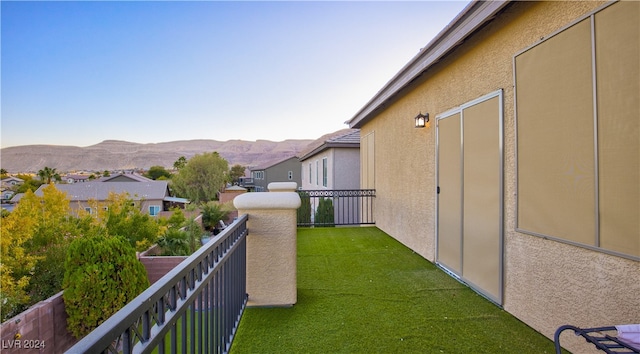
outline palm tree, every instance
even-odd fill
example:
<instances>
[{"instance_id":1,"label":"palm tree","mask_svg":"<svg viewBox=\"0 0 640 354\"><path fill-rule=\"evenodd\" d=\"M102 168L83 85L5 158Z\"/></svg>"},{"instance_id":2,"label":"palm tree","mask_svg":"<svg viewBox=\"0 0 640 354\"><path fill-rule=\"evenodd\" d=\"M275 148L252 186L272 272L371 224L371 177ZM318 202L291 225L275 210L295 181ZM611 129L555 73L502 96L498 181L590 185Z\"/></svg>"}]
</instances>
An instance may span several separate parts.
<instances>
[{"instance_id":1,"label":"palm tree","mask_svg":"<svg viewBox=\"0 0 640 354\"><path fill-rule=\"evenodd\" d=\"M38 171L38 175L43 183L46 179L46 184L50 184L53 178L55 180L60 182L61 178L60 176L57 172L56 168L52 168L48 167L45 166L43 169Z\"/></svg>"}]
</instances>

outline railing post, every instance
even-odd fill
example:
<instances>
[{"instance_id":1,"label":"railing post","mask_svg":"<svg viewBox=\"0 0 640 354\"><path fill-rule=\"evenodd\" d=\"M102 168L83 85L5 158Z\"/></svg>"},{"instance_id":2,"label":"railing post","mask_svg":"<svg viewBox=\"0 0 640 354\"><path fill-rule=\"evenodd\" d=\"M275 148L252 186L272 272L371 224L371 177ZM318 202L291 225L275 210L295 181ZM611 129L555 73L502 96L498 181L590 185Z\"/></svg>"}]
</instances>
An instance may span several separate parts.
<instances>
[{"instance_id":1,"label":"railing post","mask_svg":"<svg viewBox=\"0 0 640 354\"><path fill-rule=\"evenodd\" d=\"M247 225L249 232L247 239L247 285L248 301L247 306L291 306L297 302L296 264L297 250L297 236L296 211L301 203L299 195L295 191L297 186L296 182L275 182L268 185L269 193L247 193L237 196L234 200L234 204L240 215L249 214Z\"/></svg>"}]
</instances>

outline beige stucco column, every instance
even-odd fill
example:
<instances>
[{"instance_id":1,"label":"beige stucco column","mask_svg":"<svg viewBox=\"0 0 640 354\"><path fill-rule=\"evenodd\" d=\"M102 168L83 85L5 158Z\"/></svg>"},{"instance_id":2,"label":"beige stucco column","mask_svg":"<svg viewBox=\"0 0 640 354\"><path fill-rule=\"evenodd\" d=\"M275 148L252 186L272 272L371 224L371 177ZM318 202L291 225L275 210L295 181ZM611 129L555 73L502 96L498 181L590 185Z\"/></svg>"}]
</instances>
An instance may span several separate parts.
<instances>
[{"instance_id":1,"label":"beige stucco column","mask_svg":"<svg viewBox=\"0 0 640 354\"><path fill-rule=\"evenodd\" d=\"M247 225L249 232L247 239L247 280L248 306L291 306L297 302L296 266L297 252L297 230L296 211L301 204L300 198L295 191L297 186L296 182L277 182L268 185L270 192L258 192L241 194L234 199L234 205L238 210L239 215L249 214Z\"/></svg>"}]
</instances>

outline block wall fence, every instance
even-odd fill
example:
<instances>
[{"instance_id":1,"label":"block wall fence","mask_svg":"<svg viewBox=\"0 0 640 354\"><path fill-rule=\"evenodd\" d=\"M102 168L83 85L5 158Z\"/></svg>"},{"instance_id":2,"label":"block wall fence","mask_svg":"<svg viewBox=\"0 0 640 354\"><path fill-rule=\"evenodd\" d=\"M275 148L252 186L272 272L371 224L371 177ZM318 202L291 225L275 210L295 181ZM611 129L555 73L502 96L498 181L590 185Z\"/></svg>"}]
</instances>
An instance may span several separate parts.
<instances>
[{"instance_id":1,"label":"block wall fence","mask_svg":"<svg viewBox=\"0 0 640 354\"><path fill-rule=\"evenodd\" d=\"M3 323L0 327L0 352L4 354L11 354L62 353L77 342L71 333L66 328L67 315L61 292L34 305L25 311ZM137 257L146 268L149 281L151 285L188 257L145 256L146 252Z\"/></svg>"}]
</instances>

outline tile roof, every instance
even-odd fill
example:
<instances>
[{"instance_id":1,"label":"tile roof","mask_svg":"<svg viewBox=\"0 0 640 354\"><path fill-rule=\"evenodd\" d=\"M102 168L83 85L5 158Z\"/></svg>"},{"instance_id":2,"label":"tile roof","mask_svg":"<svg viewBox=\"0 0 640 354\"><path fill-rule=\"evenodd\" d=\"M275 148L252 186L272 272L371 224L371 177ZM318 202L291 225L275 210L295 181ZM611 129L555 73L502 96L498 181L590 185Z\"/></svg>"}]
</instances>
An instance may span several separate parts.
<instances>
[{"instance_id":1,"label":"tile roof","mask_svg":"<svg viewBox=\"0 0 640 354\"><path fill-rule=\"evenodd\" d=\"M325 135L309 144L307 148L300 153L299 157L301 161L306 159L323 151L330 148L342 147L343 148L359 148L360 140L360 129L344 129L339 131Z\"/></svg>"},{"instance_id":2,"label":"tile roof","mask_svg":"<svg viewBox=\"0 0 640 354\"><path fill-rule=\"evenodd\" d=\"M268 161L260 165L250 169L252 170L250 171L255 171L266 170L266 169L274 166L287 161L294 158L298 159L297 158L296 156L288 156L288 157L275 160Z\"/></svg>"},{"instance_id":3,"label":"tile roof","mask_svg":"<svg viewBox=\"0 0 640 354\"><path fill-rule=\"evenodd\" d=\"M108 177L103 177L99 180L102 182L112 182L112 180L127 182L129 181L134 182L146 182L155 181L151 179L138 174L119 173L119 174L112 175Z\"/></svg>"},{"instance_id":4,"label":"tile roof","mask_svg":"<svg viewBox=\"0 0 640 354\"><path fill-rule=\"evenodd\" d=\"M65 192L71 201L102 200L106 200L111 192L118 194L128 193L131 199L136 200L154 200L163 199L169 195L167 181L156 181L132 183L130 182L106 182L88 182L76 184L57 184L56 187L59 191ZM42 196L42 189L47 185L43 185L34 193L39 196Z\"/></svg>"}]
</instances>

